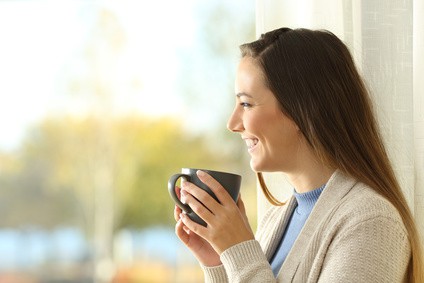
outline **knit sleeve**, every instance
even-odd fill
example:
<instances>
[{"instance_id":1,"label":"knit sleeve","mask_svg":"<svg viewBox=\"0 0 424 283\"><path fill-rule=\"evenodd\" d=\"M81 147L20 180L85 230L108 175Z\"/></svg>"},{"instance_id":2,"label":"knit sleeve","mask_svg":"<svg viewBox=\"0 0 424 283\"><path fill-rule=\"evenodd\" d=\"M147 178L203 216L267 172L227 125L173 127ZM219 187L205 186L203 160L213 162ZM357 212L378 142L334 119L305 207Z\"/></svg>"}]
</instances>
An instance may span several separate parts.
<instances>
[{"instance_id":1,"label":"knit sleeve","mask_svg":"<svg viewBox=\"0 0 424 283\"><path fill-rule=\"evenodd\" d=\"M223 265L218 265L220 266L209 267L205 266L201 266L203 270L204 274L205 283L224 283L229 282L226 273L225 269Z\"/></svg>"},{"instance_id":2,"label":"knit sleeve","mask_svg":"<svg viewBox=\"0 0 424 283\"><path fill-rule=\"evenodd\" d=\"M276 282L270 266L260 246L258 241L254 240L249 240L236 245L228 249L221 254L221 260L226 270L229 282L235 283L238 282L261 282L265 283L270 282Z\"/></svg>"},{"instance_id":3,"label":"knit sleeve","mask_svg":"<svg viewBox=\"0 0 424 283\"><path fill-rule=\"evenodd\" d=\"M221 256L222 265L215 267L208 267L202 266L203 271L206 283L224 283L229 282L233 283L242 282L277 282L273 275L272 270L259 242L265 245L265 242L275 240L270 231L270 226L275 225L275 219L281 218L281 207L277 208L272 208L268 210L263 220L258 225L258 230L255 236L256 240L245 241L229 248L222 253Z\"/></svg>"},{"instance_id":4,"label":"knit sleeve","mask_svg":"<svg viewBox=\"0 0 424 283\"><path fill-rule=\"evenodd\" d=\"M333 241L326 254L318 282L384 282L391 283L404 281L406 272L410 257L410 247L406 232L403 224L393 219L386 217L380 216L365 220L341 232Z\"/></svg>"},{"instance_id":5,"label":"knit sleeve","mask_svg":"<svg viewBox=\"0 0 424 283\"><path fill-rule=\"evenodd\" d=\"M221 255L222 266L210 267L202 266L206 283L222 283L229 282L233 283L244 282L260 282L264 283L269 282L277 282L273 275L272 270L259 244L256 240L250 240L238 244L224 251Z\"/></svg>"}]
</instances>

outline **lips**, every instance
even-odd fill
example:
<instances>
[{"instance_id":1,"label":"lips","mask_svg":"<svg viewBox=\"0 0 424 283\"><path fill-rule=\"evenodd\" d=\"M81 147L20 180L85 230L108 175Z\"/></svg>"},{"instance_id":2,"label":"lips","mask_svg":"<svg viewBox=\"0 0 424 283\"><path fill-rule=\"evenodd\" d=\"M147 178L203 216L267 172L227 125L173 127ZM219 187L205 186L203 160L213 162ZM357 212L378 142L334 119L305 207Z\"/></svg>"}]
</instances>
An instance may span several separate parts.
<instances>
[{"instance_id":1,"label":"lips","mask_svg":"<svg viewBox=\"0 0 424 283\"><path fill-rule=\"evenodd\" d=\"M248 151L251 152L256 146L258 142L258 139L252 138L243 138L248 148Z\"/></svg>"}]
</instances>

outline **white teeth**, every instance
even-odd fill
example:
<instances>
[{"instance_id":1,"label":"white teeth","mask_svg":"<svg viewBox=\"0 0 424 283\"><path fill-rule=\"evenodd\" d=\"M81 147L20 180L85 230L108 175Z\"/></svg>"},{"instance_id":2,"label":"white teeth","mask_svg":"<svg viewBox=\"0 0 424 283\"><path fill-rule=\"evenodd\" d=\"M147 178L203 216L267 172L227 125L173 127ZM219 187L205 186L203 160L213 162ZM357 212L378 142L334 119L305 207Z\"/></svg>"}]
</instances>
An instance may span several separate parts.
<instances>
[{"instance_id":1,"label":"white teeth","mask_svg":"<svg viewBox=\"0 0 424 283\"><path fill-rule=\"evenodd\" d=\"M246 145L249 147L247 148L251 148L253 147L257 144L258 140L254 139L245 139Z\"/></svg>"}]
</instances>

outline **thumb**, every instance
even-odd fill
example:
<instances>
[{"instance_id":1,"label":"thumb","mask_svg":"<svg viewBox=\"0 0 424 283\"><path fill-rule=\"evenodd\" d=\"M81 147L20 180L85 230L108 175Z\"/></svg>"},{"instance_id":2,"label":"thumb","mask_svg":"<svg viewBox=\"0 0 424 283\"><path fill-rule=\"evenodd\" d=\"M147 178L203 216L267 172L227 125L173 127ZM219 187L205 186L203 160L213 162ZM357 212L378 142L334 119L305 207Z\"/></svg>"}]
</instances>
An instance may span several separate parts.
<instances>
[{"instance_id":1,"label":"thumb","mask_svg":"<svg viewBox=\"0 0 424 283\"><path fill-rule=\"evenodd\" d=\"M244 222L244 223L248 229L249 229L253 236L254 233L250 225L250 223L247 216L245 206L240 194L238 199L237 201L237 205L238 207Z\"/></svg>"},{"instance_id":2,"label":"thumb","mask_svg":"<svg viewBox=\"0 0 424 283\"><path fill-rule=\"evenodd\" d=\"M248 224L249 223L248 218L246 212L245 206L241 196L241 194L240 194L238 199L237 201L237 205L241 213L246 224Z\"/></svg>"},{"instance_id":3,"label":"thumb","mask_svg":"<svg viewBox=\"0 0 424 283\"><path fill-rule=\"evenodd\" d=\"M245 206L241 196L241 193L240 193L238 198L237 201L237 205L239 209L242 213L242 214L246 214Z\"/></svg>"}]
</instances>

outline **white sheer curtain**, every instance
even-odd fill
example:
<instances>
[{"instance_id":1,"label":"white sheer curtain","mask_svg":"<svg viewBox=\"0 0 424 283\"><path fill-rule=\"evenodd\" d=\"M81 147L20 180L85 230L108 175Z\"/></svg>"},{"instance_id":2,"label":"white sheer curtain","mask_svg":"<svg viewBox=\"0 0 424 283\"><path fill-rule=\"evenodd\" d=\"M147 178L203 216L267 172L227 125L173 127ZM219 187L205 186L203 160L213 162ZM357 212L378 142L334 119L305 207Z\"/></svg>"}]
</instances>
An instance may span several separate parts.
<instances>
[{"instance_id":1,"label":"white sheer curtain","mask_svg":"<svg viewBox=\"0 0 424 283\"><path fill-rule=\"evenodd\" d=\"M257 35L281 26L293 28L302 27L316 29L328 29L341 38L349 47L374 97L378 117L389 153L405 194L417 220L421 234L424 234L424 146L424 18L424 1L417 0L314 0L291 1L287 0L256 0L257 10L256 19ZM287 197L292 189L280 174L265 174L266 180L274 194L280 199ZM268 205L262 194L258 194L258 217L262 216Z\"/></svg>"}]
</instances>

